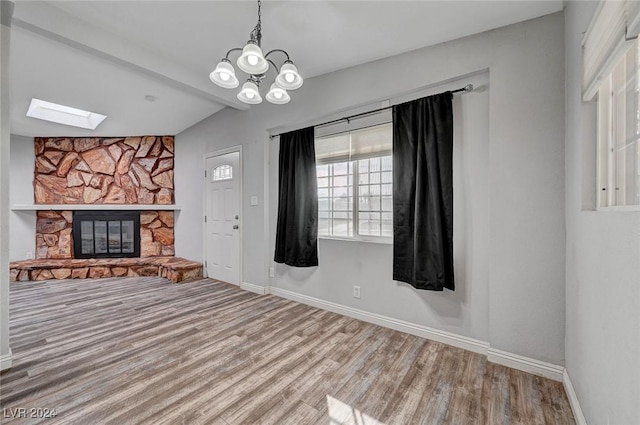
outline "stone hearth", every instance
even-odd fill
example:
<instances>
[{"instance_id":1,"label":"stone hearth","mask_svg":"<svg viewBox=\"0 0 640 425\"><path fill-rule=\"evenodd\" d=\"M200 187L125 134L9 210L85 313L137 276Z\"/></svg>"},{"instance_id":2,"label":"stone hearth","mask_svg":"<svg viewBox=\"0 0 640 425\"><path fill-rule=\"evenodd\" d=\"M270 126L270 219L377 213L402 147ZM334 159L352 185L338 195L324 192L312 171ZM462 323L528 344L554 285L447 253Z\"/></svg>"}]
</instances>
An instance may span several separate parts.
<instances>
[{"instance_id":1,"label":"stone hearth","mask_svg":"<svg viewBox=\"0 0 640 425\"><path fill-rule=\"evenodd\" d=\"M150 257L146 258L85 259L58 259L18 261L10 263L10 281L39 281L53 279L74 279L120 277L155 276L166 278L175 283L196 280L202 278L202 263L191 261L178 257Z\"/></svg>"}]
</instances>

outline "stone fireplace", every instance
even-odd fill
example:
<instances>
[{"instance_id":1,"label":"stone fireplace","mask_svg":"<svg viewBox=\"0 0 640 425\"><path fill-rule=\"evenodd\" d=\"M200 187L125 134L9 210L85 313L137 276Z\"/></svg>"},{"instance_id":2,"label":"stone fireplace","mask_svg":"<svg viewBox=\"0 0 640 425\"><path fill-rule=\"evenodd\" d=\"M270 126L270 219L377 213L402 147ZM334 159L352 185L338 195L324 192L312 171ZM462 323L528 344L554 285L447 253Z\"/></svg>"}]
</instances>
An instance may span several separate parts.
<instances>
[{"instance_id":1,"label":"stone fireplace","mask_svg":"<svg viewBox=\"0 0 640 425\"><path fill-rule=\"evenodd\" d=\"M35 138L34 205L24 209L36 211L36 259L15 261L10 264L10 281L29 281L55 279L76 279L110 277L160 276L174 282L185 282L202 278L202 263L175 257L174 240L175 212L179 210L174 204L174 138L170 136L146 136L111 138Z\"/></svg>"}]
</instances>

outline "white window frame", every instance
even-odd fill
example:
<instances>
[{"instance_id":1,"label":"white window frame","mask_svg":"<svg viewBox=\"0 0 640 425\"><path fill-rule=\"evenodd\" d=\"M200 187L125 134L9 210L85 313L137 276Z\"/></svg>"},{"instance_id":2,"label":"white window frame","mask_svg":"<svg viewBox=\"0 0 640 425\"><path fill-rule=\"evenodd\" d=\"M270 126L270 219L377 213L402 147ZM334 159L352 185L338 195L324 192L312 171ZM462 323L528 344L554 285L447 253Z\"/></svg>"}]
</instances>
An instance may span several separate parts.
<instances>
[{"instance_id":1,"label":"white window frame","mask_svg":"<svg viewBox=\"0 0 640 425\"><path fill-rule=\"evenodd\" d=\"M349 159L341 161L337 161L334 163L352 163L352 198L351 219L353 230L353 236L341 236L321 234L318 230L318 238L323 239L344 241L373 243L392 244L393 240L392 236L359 235L359 212L370 212L359 210L359 164L359 160L389 157L393 160L392 153L386 152L379 155L372 155L365 158ZM378 125L391 124L391 121L387 120L370 125L355 126L349 130L329 134L333 135L355 131ZM382 194L380 194L380 212L382 221ZM324 161L324 163L319 163L315 166L324 166L332 164ZM323 138L316 134L316 140ZM393 201L393 188L390 196ZM380 171L382 180L382 164ZM393 180L393 166L391 170ZM392 180L389 184L394 184ZM388 184L381 182L379 184Z\"/></svg>"},{"instance_id":2,"label":"white window frame","mask_svg":"<svg viewBox=\"0 0 640 425\"><path fill-rule=\"evenodd\" d=\"M618 64L626 62L626 55L630 48L637 48L637 37L640 32L640 2L627 0L600 2L583 39L583 102L597 101L596 198L596 211L640 211L640 199L637 194L638 178L635 174L640 173L640 141L633 141L634 133L628 138L626 133L632 128L627 125L629 103L627 101L629 79L625 73L623 84L619 84L622 73L618 68ZM636 188L636 195L630 201L627 197L629 164L625 160L631 158L631 171L636 180L630 184ZM640 74L637 62L640 58L639 52L635 61L636 85L640 84ZM639 137L640 117L636 115L635 137ZM636 104L634 108L637 114L640 107ZM621 136L624 140L622 144L618 141ZM629 74L628 66L624 72ZM635 154L635 168L633 164ZM626 156L631 152L631 157ZM614 92L617 86L618 92Z\"/></svg>"}]
</instances>

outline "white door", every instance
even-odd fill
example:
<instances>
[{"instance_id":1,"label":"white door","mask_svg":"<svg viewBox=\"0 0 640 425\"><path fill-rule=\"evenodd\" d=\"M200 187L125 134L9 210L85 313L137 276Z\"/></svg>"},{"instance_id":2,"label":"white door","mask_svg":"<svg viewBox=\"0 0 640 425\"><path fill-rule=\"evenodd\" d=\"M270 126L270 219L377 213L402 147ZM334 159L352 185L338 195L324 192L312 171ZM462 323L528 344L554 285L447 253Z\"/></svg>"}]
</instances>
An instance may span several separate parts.
<instances>
[{"instance_id":1,"label":"white door","mask_svg":"<svg viewBox=\"0 0 640 425\"><path fill-rule=\"evenodd\" d=\"M206 267L208 277L238 285L240 284L240 195L239 197L241 175L239 166L240 158L239 151L206 158L206 202L205 223L207 242Z\"/></svg>"}]
</instances>

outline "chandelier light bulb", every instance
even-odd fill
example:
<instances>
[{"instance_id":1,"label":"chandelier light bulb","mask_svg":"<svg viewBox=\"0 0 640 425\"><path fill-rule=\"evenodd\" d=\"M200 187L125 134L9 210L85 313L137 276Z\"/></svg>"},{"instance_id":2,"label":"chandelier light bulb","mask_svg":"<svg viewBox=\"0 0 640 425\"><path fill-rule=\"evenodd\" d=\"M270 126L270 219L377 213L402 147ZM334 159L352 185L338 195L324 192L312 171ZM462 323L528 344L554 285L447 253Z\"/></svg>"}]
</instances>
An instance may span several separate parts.
<instances>
[{"instance_id":1,"label":"chandelier light bulb","mask_svg":"<svg viewBox=\"0 0 640 425\"><path fill-rule=\"evenodd\" d=\"M237 64L240 69L250 75L257 75L266 73L269 67L269 64L263 55L261 48L256 43L248 42L243 49L241 56L237 59Z\"/></svg>"},{"instance_id":2,"label":"chandelier light bulb","mask_svg":"<svg viewBox=\"0 0 640 425\"><path fill-rule=\"evenodd\" d=\"M257 85L253 81L249 80L243 84L242 89L238 94L237 97L242 102L250 104L258 104L262 102L262 98L259 93Z\"/></svg>"},{"instance_id":3,"label":"chandelier light bulb","mask_svg":"<svg viewBox=\"0 0 640 425\"><path fill-rule=\"evenodd\" d=\"M284 104L288 103L291 99L287 91L280 87L274 82L271 86L269 91L266 96L267 101L274 104Z\"/></svg>"},{"instance_id":4,"label":"chandelier light bulb","mask_svg":"<svg viewBox=\"0 0 640 425\"><path fill-rule=\"evenodd\" d=\"M235 72L232 65L227 59L223 59L216 67L214 71L209 76L211 81L217 85L224 88L236 88L239 84L239 82L235 75Z\"/></svg>"},{"instance_id":5,"label":"chandelier light bulb","mask_svg":"<svg viewBox=\"0 0 640 425\"><path fill-rule=\"evenodd\" d=\"M294 90L302 86L303 80L301 76L300 76L296 67L291 61L287 61L281 66L280 72L276 78L276 84L280 87L286 90Z\"/></svg>"}]
</instances>

